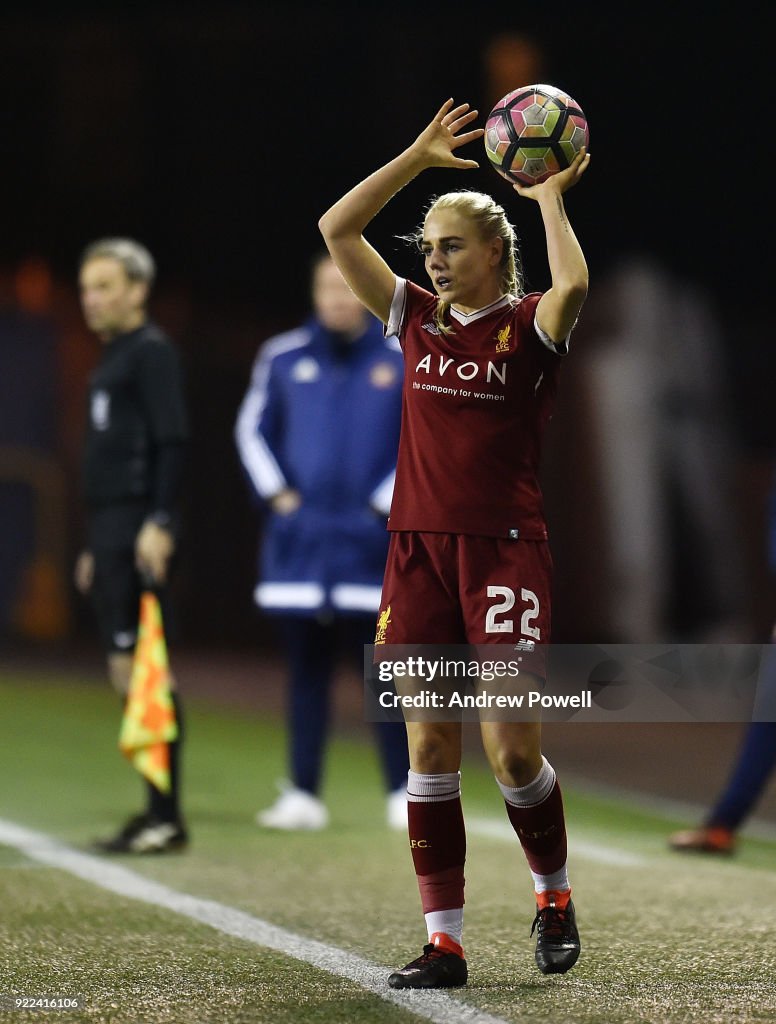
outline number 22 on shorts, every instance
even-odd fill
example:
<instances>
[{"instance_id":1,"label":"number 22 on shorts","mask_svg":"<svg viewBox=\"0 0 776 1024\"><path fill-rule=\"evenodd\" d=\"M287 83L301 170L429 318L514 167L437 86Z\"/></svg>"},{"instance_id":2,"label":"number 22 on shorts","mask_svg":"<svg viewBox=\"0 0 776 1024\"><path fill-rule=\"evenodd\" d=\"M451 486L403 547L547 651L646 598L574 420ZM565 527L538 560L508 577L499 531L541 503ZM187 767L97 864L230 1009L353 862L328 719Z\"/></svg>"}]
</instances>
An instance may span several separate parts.
<instances>
[{"instance_id":1,"label":"number 22 on shorts","mask_svg":"<svg viewBox=\"0 0 776 1024\"><path fill-rule=\"evenodd\" d=\"M513 619L499 618L512 610L516 601L516 594L510 587L492 585L487 587L487 598L502 598L499 602L489 607L486 615L485 628L485 633L512 633L514 629ZM539 601L535 593L523 587L520 592L521 601L526 604L520 619L520 635L537 640L541 640L540 629L532 624L539 615Z\"/></svg>"}]
</instances>

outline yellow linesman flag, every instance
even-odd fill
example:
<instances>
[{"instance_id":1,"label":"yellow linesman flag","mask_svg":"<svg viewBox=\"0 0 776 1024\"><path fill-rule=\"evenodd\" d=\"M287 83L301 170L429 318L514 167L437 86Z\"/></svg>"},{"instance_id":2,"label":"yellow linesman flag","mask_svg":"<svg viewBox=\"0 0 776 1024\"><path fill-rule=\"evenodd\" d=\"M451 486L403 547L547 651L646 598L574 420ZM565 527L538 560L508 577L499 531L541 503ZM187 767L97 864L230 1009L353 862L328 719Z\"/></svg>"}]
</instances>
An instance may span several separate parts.
<instances>
[{"instance_id":1,"label":"yellow linesman flag","mask_svg":"<svg viewBox=\"0 0 776 1024\"><path fill-rule=\"evenodd\" d=\"M178 728L170 688L170 674L160 606L156 595L148 591L141 594L139 627L129 691L119 737L119 749L132 763L137 770L162 792L169 793L171 788L169 749L168 744L177 738Z\"/></svg>"}]
</instances>

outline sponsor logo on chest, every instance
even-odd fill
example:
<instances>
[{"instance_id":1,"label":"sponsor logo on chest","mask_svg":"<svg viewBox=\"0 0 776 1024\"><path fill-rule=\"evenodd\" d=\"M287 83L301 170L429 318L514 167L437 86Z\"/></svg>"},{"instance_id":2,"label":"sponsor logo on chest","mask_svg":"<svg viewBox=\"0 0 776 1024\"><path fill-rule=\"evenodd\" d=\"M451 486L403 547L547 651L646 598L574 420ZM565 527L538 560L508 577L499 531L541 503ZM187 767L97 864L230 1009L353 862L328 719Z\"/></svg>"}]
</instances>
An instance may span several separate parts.
<instances>
[{"instance_id":1,"label":"sponsor logo on chest","mask_svg":"<svg viewBox=\"0 0 776 1024\"><path fill-rule=\"evenodd\" d=\"M494 362L489 360L484 364L471 360L462 362L440 354L437 358L429 353L417 363L415 370L416 374L422 373L442 379L447 378L451 380L457 378L463 381L469 381L478 380L487 383L496 382L506 387L507 365L505 361Z\"/></svg>"},{"instance_id":2,"label":"sponsor logo on chest","mask_svg":"<svg viewBox=\"0 0 776 1024\"><path fill-rule=\"evenodd\" d=\"M385 362L381 362L374 365L371 369L369 375L370 384L374 387L380 389L387 389L393 386L398 378L398 372L392 364Z\"/></svg>"},{"instance_id":3,"label":"sponsor logo on chest","mask_svg":"<svg viewBox=\"0 0 776 1024\"><path fill-rule=\"evenodd\" d=\"M300 383L312 383L318 380L321 374L321 370L317 361L313 357L306 356L297 360L293 365L291 369L291 376L294 381Z\"/></svg>"}]
</instances>

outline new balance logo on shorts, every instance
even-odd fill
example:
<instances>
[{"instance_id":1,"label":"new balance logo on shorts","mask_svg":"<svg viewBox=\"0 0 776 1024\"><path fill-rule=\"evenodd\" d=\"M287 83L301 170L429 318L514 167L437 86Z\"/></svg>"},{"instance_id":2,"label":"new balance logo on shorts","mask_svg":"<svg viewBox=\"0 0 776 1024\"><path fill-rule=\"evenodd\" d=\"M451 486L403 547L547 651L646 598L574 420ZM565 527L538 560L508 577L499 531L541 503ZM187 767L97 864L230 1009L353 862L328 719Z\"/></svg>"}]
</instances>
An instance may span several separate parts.
<instances>
[{"instance_id":1,"label":"new balance logo on shorts","mask_svg":"<svg viewBox=\"0 0 776 1024\"><path fill-rule=\"evenodd\" d=\"M536 644L533 640L520 639L517 643L514 648L516 650L530 652L534 652Z\"/></svg>"}]
</instances>

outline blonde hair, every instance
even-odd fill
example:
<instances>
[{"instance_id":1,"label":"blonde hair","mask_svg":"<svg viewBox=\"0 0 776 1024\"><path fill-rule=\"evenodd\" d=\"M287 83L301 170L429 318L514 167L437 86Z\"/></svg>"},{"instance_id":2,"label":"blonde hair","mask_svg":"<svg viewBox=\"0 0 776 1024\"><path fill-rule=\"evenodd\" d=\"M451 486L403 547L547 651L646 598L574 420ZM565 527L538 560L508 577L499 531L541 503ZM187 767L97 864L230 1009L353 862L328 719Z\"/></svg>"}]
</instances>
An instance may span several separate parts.
<instances>
[{"instance_id":1,"label":"blonde hair","mask_svg":"<svg viewBox=\"0 0 776 1024\"><path fill-rule=\"evenodd\" d=\"M489 241L497 237L502 239L502 254L500 262L500 280L502 293L522 297L524 293L523 277L516 231L508 220L504 209L489 195L474 191L460 190L441 195L432 200L424 215L424 221L408 239L421 246L423 238L423 225L430 214L440 210L452 210L471 220L483 241ZM440 298L437 303L435 322L441 333L449 334L453 329L444 322L450 304Z\"/></svg>"}]
</instances>

